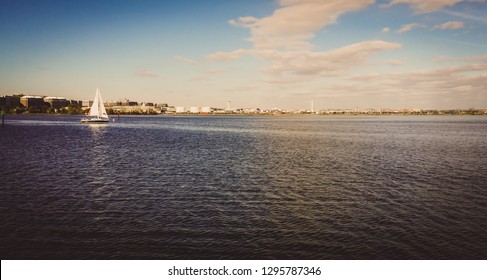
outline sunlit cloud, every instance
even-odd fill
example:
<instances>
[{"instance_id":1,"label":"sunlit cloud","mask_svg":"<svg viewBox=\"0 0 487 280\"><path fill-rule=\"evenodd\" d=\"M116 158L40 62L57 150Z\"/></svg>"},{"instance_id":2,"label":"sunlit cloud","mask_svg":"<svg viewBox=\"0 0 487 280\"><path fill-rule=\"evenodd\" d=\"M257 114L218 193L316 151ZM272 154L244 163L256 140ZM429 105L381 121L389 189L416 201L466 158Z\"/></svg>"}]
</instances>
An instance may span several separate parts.
<instances>
[{"instance_id":1,"label":"sunlit cloud","mask_svg":"<svg viewBox=\"0 0 487 280\"><path fill-rule=\"evenodd\" d=\"M470 20L477 21L483 23L487 23L487 17L484 16L484 17L477 16L462 12L447 10L443 10L442 12L447 14L450 15L465 19Z\"/></svg>"},{"instance_id":2,"label":"sunlit cloud","mask_svg":"<svg viewBox=\"0 0 487 280\"><path fill-rule=\"evenodd\" d=\"M457 21L451 21L441 24L437 25L432 29L440 29L444 30L449 29L460 29L465 27L465 25L463 22Z\"/></svg>"},{"instance_id":3,"label":"sunlit cloud","mask_svg":"<svg viewBox=\"0 0 487 280\"><path fill-rule=\"evenodd\" d=\"M160 76L156 73L152 72L148 70L138 70L140 71L136 72L137 76L147 78L155 78Z\"/></svg>"},{"instance_id":4,"label":"sunlit cloud","mask_svg":"<svg viewBox=\"0 0 487 280\"><path fill-rule=\"evenodd\" d=\"M437 11L445 7L449 7L461 2L484 2L484 0L391 0L388 4L382 6L385 7L389 7L398 4L406 4L410 5L415 12L420 13L428 13L432 12Z\"/></svg>"},{"instance_id":5,"label":"sunlit cloud","mask_svg":"<svg viewBox=\"0 0 487 280\"><path fill-rule=\"evenodd\" d=\"M417 23L409 23L411 24L402 25L400 29L396 30L396 33L402 33L410 31L413 29L418 28L424 27L424 25Z\"/></svg>"},{"instance_id":6,"label":"sunlit cloud","mask_svg":"<svg viewBox=\"0 0 487 280\"><path fill-rule=\"evenodd\" d=\"M455 44L461 45L478 48L486 49L487 47L487 45L474 43L465 41L448 39L444 38L437 37L431 36L427 36L432 39L433 39L450 43Z\"/></svg>"},{"instance_id":7,"label":"sunlit cloud","mask_svg":"<svg viewBox=\"0 0 487 280\"><path fill-rule=\"evenodd\" d=\"M396 49L401 47L401 44L382 41L365 41L339 48L326 52L310 52L306 51L292 52L277 52L274 57L269 58L273 60L271 66L266 69L269 73L276 74L282 76L298 75L313 76L328 76L335 75L353 67L361 65L366 61L368 57L377 52Z\"/></svg>"},{"instance_id":8,"label":"sunlit cloud","mask_svg":"<svg viewBox=\"0 0 487 280\"><path fill-rule=\"evenodd\" d=\"M250 29L252 35L247 40L253 43L255 49L281 48L288 49L312 49L312 44L308 41L313 38L315 33L325 26L335 23L339 16L345 13L362 9L373 3L375 0L353 0L331 1L305 0L280 0L278 9L271 15L260 19L248 16L230 20L229 23L233 25Z\"/></svg>"},{"instance_id":9,"label":"sunlit cloud","mask_svg":"<svg viewBox=\"0 0 487 280\"><path fill-rule=\"evenodd\" d=\"M246 17L240 17L236 20L237 19L232 19L227 22L233 26L246 28L251 28L255 25L258 20L257 18L249 16L244 16Z\"/></svg>"},{"instance_id":10,"label":"sunlit cloud","mask_svg":"<svg viewBox=\"0 0 487 280\"><path fill-rule=\"evenodd\" d=\"M174 56L174 59L183 63L192 65L196 65L199 63L196 61L182 56L176 55L178 56Z\"/></svg>"},{"instance_id":11,"label":"sunlit cloud","mask_svg":"<svg viewBox=\"0 0 487 280\"><path fill-rule=\"evenodd\" d=\"M351 97L351 100L358 98L365 102L363 98L366 97L370 100L374 100L373 104L377 105L384 101L384 104L399 103L426 108L434 108L438 107L447 108L454 108L459 105L454 101L460 99L470 104L485 104L487 101L487 95L483 94L487 91L487 62L472 65L468 64L449 67L443 67L426 70L417 70L399 73L369 73L365 74L344 76L340 79L333 82L325 84L317 90L324 92L332 92L336 98L342 98Z\"/></svg>"},{"instance_id":12,"label":"sunlit cloud","mask_svg":"<svg viewBox=\"0 0 487 280\"><path fill-rule=\"evenodd\" d=\"M403 60L391 59L392 60L387 60L384 62L388 65L394 66L403 65L404 63L404 61Z\"/></svg>"},{"instance_id":13,"label":"sunlit cloud","mask_svg":"<svg viewBox=\"0 0 487 280\"><path fill-rule=\"evenodd\" d=\"M440 56L435 58L434 61L439 63L448 62L457 62L483 64L487 64L487 55L479 55L477 56L455 57Z\"/></svg>"},{"instance_id":14,"label":"sunlit cloud","mask_svg":"<svg viewBox=\"0 0 487 280\"><path fill-rule=\"evenodd\" d=\"M346 1L291 0L281 0L279 8L274 11L272 15L260 19L248 16L230 20L229 24L250 30L252 36L246 39L254 44L252 49L239 49L227 52L216 52L207 56L205 60L214 61L236 60L246 55L257 57L269 62L269 65L262 69L263 73L272 76L271 81L279 81L287 83L293 82L297 83L310 80L314 77L332 76L364 63L368 57L378 52L400 48L401 44L377 40L373 41L364 41L327 51L313 51L314 47L310 41L316 32L325 26L335 23L339 16L347 12L363 9L375 1L370 0Z\"/></svg>"},{"instance_id":15,"label":"sunlit cloud","mask_svg":"<svg viewBox=\"0 0 487 280\"><path fill-rule=\"evenodd\" d=\"M386 27L382 29L383 34L384 33L386 33L390 32L390 28L388 27Z\"/></svg>"},{"instance_id":16,"label":"sunlit cloud","mask_svg":"<svg viewBox=\"0 0 487 280\"><path fill-rule=\"evenodd\" d=\"M196 81L207 81L211 79L214 76L218 74L226 72L225 71L225 69L221 68L208 68L210 69L206 69L204 72L197 76L191 79L191 80Z\"/></svg>"},{"instance_id":17,"label":"sunlit cloud","mask_svg":"<svg viewBox=\"0 0 487 280\"><path fill-rule=\"evenodd\" d=\"M206 60L212 61L216 61L233 60L240 58L243 55L248 54L251 52L248 50L243 49L239 49L229 52L217 52L206 56Z\"/></svg>"}]
</instances>

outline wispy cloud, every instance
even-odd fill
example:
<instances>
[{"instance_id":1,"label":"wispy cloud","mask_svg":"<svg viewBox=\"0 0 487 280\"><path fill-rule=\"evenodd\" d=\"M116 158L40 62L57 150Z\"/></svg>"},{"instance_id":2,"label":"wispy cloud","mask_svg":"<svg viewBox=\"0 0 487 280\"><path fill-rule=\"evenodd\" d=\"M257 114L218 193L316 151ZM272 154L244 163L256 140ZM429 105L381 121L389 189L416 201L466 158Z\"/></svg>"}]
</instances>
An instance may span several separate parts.
<instances>
[{"instance_id":1,"label":"wispy cloud","mask_svg":"<svg viewBox=\"0 0 487 280\"><path fill-rule=\"evenodd\" d=\"M449 29L459 29L464 28L465 24L463 22L457 21L451 21L441 24L437 25L432 29L440 29L444 30Z\"/></svg>"},{"instance_id":2,"label":"wispy cloud","mask_svg":"<svg viewBox=\"0 0 487 280\"><path fill-rule=\"evenodd\" d=\"M211 79L214 76L221 73L225 72L225 69L221 68L210 68L208 69L207 69L201 74L191 79L191 80L198 81L207 81Z\"/></svg>"},{"instance_id":3,"label":"wispy cloud","mask_svg":"<svg viewBox=\"0 0 487 280\"><path fill-rule=\"evenodd\" d=\"M159 76L158 74L148 70L140 70L136 72L136 75L140 77L149 78L155 78Z\"/></svg>"},{"instance_id":4,"label":"wispy cloud","mask_svg":"<svg viewBox=\"0 0 487 280\"><path fill-rule=\"evenodd\" d=\"M174 59L183 63L191 65L197 65L198 63L198 62L189 58L177 55L178 56L174 56Z\"/></svg>"},{"instance_id":5,"label":"wispy cloud","mask_svg":"<svg viewBox=\"0 0 487 280\"><path fill-rule=\"evenodd\" d=\"M487 64L487 55L480 55L478 56L474 56L458 57L454 57L440 56L435 58L434 61L439 63L444 62L459 62L468 63Z\"/></svg>"},{"instance_id":6,"label":"wispy cloud","mask_svg":"<svg viewBox=\"0 0 487 280\"><path fill-rule=\"evenodd\" d=\"M375 53L382 51L400 48L401 44L382 41L364 41L325 52L311 52L307 51L287 52L277 52L271 56L267 57L273 63L265 70L269 73L283 77L296 76L332 76L347 70L353 67L361 65L366 61L368 57ZM261 54L261 57L265 57L266 54Z\"/></svg>"},{"instance_id":7,"label":"wispy cloud","mask_svg":"<svg viewBox=\"0 0 487 280\"><path fill-rule=\"evenodd\" d=\"M487 45L480 44L468 42L466 41L453 40L449 39L436 37L430 36L429 37L433 39L442 41L451 43L464 45L467 46L483 48L487 48Z\"/></svg>"},{"instance_id":8,"label":"wispy cloud","mask_svg":"<svg viewBox=\"0 0 487 280\"><path fill-rule=\"evenodd\" d=\"M243 55L252 53L251 52L251 51L244 49L238 49L233 51L227 52L217 52L206 56L205 59L211 61L215 61L234 60L239 58Z\"/></svg>"},{"instance_id":9,"label":"wispy cloud","mask_svg":"<svg viewBox=\"0 0 487 280\"><path fill-rule=\"evenodd\" d=\"M423 107L438 108L458 107L458 98L462 99L463 104L472 104L470 106L477 104L486 104L487 97L484 93L487 89L487 63L467 64L450 67L443 67L426 70L420 70L398 73L371 73L359 75L351 75L335 82L336 83L326 85L320 90L333 92L338 95L348 95L352 93L356 95L356 97L365 96L374 101L375 105L384 100L388 103L392 101L400 103Z\"/></svg>"},{"instance_id":10,"label":"wispy cloud","mask_svg":"<svg viewBox=\"0 0 487 280\"><path fill-rule=\"evenodd\" d=\"M417 23L409 23L411 24L402 25L400 29L396 30L396 33L402 33L407 32L412 30L412 29L425 27L424 25Z\"/></svg>"},{"instance_id":11,"label":"wispy cloud","mask_svg":"<svg viewBox=\"0 0 487 280\"><path fill-rule=\"evenodd\" d=\"M268 62L261 70L264 75L259 86L268 87L270 92L274 91L289 97L289 93L302 91L311 96L318 96L330 93L342 97L347 96L343 100L353 102L382 98L386 99L389 105L392 99L403 105L410 100L411 105L432 104L438 99L456 107L455 96L460 94L469 102L475 99L487 102L487 96L481 96L487 89L487 64L484 60L459 62L453 67L401 72L402 66L410 60L406 57L400 60L394 58L370 60L373 55L383 52L397 50L403 46L399 43L377 40L367 40L324 51L317 51L311 40L319 30L337 21L339 16L349 11L355 11L367 7L372 1L358 1L356 5L348 1L290 0L281 0L277 9L269 17L257 18L248 16L230 20L229 24L241 28L249 29L251 36L247 40L253 43L251 48L217 52L210 54L206 57L207 62L236 60L246 56L252 56ZM420 28L437 29L457 29L464 28L464 23L459 21L449 21L433 27L417 22L404 25L396 30L386 27L382 28L383 33L393 32L402 33ZM462 1L421 1L392 1L391 5L402 3L411 5L418 13L432 12ZM201 80L209 79L213 75L208 72L196 77ZM368 75L353 75L364 70L363 66L368 67ZM382 72L385 67L395 67L394 72ZM375 64L381 65L376 71L372 70ZM469 44L468 42L454 41L459 44Z\"/></svg>"},{"instance_id":12,"label":"wispy cloud","mask_svg":"<svg viewBox=\"0 0 487 280\"><path fill-rule=\"evenodd\" d=\"M303 0L279 0L280 7L271 15L260 19L248 16L230 20L229 23L233 25L250 29L252 35L247 40L253 43L256 49L282 48L287 49L312 49L312 44L308 41L313 38L315 33L325 26L335 23L339 16L345 13L362 9L373 3L375 0L353 0L331 1Z\"/></svg>"},{"instance_id":13,"label":"wispy cloud","mask_svg":"<svg viewBox=\"0 0 487 280\"><path fill-rule=\"evenodd\" d=\"M292 81L291 77L296 76L331 76L356 66L363 64L369 56L378 52L400 48L401 44L377 40L378 41L365 41L349 45L325 52L316 52L305 50L301 50L285 51L268 49L264 50L257 49L241 50L226 53L221 52L210 55L207 59L216 60L236 59L244 55L252 55L271 62L270 66L266 67L263 71L276 77L286 78L288 81ZM301 81L301 79L297 79L294 81Z\"/></svg>"},{"instance_id":14,"label":"wispy cloud","mask_svg":"<svg viewBox=\"0 0 487 280\"><path fill-rule=\"evenodd\" d=\"M386 60L385 62L387 65L396 66L400 65L404 65L404 61L402 60L396 60L390 59L392 60Z\"/></svg>"},{"instance_id":15,"label":"wispy cloud","mask_svg":"<svg viewBox=\"0 0 487 280\"><path fill-rule=\"evenodd\" d=\"M463 2L484 2L484 0L392 0L387 4L381 6L384 7L389 7L398 4L406 4L411 6L413 10L417 13L428 13L432 12L437 11L445 7L452 6L458 3Z\"/></svg>"},{"instance_id":16,"label":"wispy cloud","mask_svg":"<svg viewBox=\"0 0 487 280\"><path fill-rule=\"evenodd\" d=\"M257 18L249 16L244 16L246 17L240 17L237 19L232 19L228 21L228 23L234 26L239 27L250 28L254 27L254 26L258 20Z\"/></svg>"},{"instance_id":17,"label":"wispy cloud","mask_svg":"<svg viewBox=\"0 0 487 280\"><path fill-rule=\"evenodd\" d=\"M274 11L272 15L263 18L243 17L228 21L232 25L250 29L251 37L247 40L253 43L253 49L239 49L228 52L217 52L209 55L205 58L210 61L234 60L246 55L251 55L269 61L270 65L264 68L263 72L272 76L272 80L278 80L282 82L299 82L321 76L332 76L364 63L369 56L378 52L400 48L400 44L378 40L359 42L328 51L313 51L314 47L310 41L316 32L325 26L336 22L339 16L347 12L363 9L374 2L373 0L320 1L316 0L279 0L280 7Z\"/></svg>"},{"instance_id":18,"label":"wispy cloud","mask_svg":"<svg viewBox=\"0 0 487 280\"><path fill-rule=\"evenodd\" d=\"M441 12L443 12L450 15L465 19L470 20L476 21L484 23L487 23L487 17L482 17L469 14L462 12L448 10L444 10Z\"/></svg>"}]
</instances>

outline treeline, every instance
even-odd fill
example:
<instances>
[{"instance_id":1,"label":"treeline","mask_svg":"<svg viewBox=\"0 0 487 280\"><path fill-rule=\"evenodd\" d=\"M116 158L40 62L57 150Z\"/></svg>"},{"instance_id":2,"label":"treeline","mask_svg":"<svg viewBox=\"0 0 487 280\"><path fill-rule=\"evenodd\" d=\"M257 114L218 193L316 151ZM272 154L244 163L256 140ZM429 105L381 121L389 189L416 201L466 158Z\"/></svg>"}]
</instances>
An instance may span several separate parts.
<instances>
[{"instance_id":1,"label":"treeline","mask_svg":"<svg viewBox=\"0 0 487 280\"><path fill-rule=\"evenodd\" d=\"M158 113L157 112L153 110L145 111L138 110L128 111L123 111L117 110L110 108L106 108L107 114L110 115L158 115Z\"/></svg>"},{"instance_id":2,"label":"treeline","mask_svg":"<svg viewBox=\"0 0 487 280\"><path fill-rule=\"evenodd\" d=\"M73 115L84 114L88 111L83 109L73 105L69 105L65 107L57 109L52 108L48 105L36 106L32 106L26 107L21 104L14 107L4 106L6 105L0 106L0 110L7 114L68 114Z\"/></svg>"},{"instance_id":3,"label":"treeline","mask_svg":"<svg viewBox=\"0 0 487 280\"><path fill-rule=\"evenodd\" d=\"M80 115L85 115L89 112L89 108L85 109L80 108L79 106L71 105L57 109L52 108L47 104L39 106L32 106L26 107L21 104L14 107L4 105L0 105L0 110L5 114L57 114ZM108 115L157 115L158 113L152 110L146 111L137 110L121 112L110 108L106 109Z\"/></svg>"},{"instance_id":4,"label":"treeline","mask_svg":"<svg viewBox=\"0 0 487 280\"><path fill-rule=\"evenodd\" d=\"M4 106L0 106L0 111L2 111L6 114L57 114L80 115L85 115L89 113L89 109L83 109L77 106L69 105L66 107L55 109L47 105L37 106L31 106L27 108L21 104L22 105L11 108ZM158 113L152 110L147 112L138 110L131 111L127 112L127 111L122 112L109 108L106 109L108 115L157 115Z\"/></svg>"},{"instance_id":5,"label":"treeline","mask_svg":"<svg viewBox=\"0 0 487 280\"><path fill-rule=\"evenodd\" d=\"M436 116L445 115L487 115L487 109L469 109L465 110L457 109L451 110L432 110L410 111L411 112L405 111L382 111L384 112L376 111L364 111L366 112L358 111L354 112L348 111L336 111L330 112L320 113L320 115L369 115L377 116L384 115L430 115Z\"/></svg>"}]
</instances>

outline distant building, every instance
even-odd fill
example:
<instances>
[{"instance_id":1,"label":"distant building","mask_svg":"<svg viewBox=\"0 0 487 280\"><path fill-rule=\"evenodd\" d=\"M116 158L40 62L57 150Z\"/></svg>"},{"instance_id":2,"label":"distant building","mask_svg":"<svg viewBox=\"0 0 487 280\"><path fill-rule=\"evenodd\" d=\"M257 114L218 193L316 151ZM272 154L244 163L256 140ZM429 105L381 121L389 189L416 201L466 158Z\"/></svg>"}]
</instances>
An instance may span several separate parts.
<instances>
[{"instance_id":1,"label":"distant building","mask_svg":"<svg viewBox=\"0 0 487 280\"><path fill-rule=\"evenodd\" d=\"M39 96L24 96L20 98L20 103L27 108L32 107L41 107L44 105L44 101L43 97Z\"/></svg>"},{"instance_id":2,"label":"distant building","mask_svg":"<svg viewBox=\"0 0 487 280\"><path fill-rule=\"evenodd\" d=\"M191 112L189 113L195 114L199 114L201 111L200 107L195 106L191 106L189 111Z\"/></svg>"},{"instance_id":3,"label":"distant building","mask_svg":"<svg viewBox=\"0 0 487 280\"><path fill-rule=\"evenodd\" d=\"M20 100L21 96L19 95L16 95L12 96L8 96L0 97L0 105L1 109L9 110L17 107L21 106L21 104Z\"/></svg>"},{"instance_id":4,"label":"distant building","mask_svg":"<svg viewBox=\"0 0 487 280\"><path fill-rule=\"evenodd\" d=\"M207 106L201 108L201 113L206 114L210 113L212 112L212 108Z\"/></svg>"},{"instance_id":5,"label":"distant building","mask_svg":"<svg viewBox=\"0 0 487 280\"><path fill-rule=\"evenodd\" d=\"M154 103L143 103L139 108L140 111L145 113L152 112L157 112L157 111L154 105L152 104ZM153 105L150 105L151 104Z\"/></svg>"},{"instance_id":6,"label":"distant building","mask_svg":"<svg viewBox=\"0 0 487 280\"><path fill-rule=\"evenodd\" d=\"M116 101L107 101L109 102L105 102L106 107L120 106L120 103Z\"/></svg>"},{"instance_id":7,"label":"distant building","mask_svg":"<svg viewBox=\"0 0 487 280\"><path fill-rule=\"evenodd\" d=\"M44 100L44 102L49 104L52 109L59 109L67 107L70 103L68 100L62 97L45 97Z\"/></svg>"},{"instance_id":8,"label":"distant building","mask_svg":"<svg viewBox=\"0 0 487 280\"><path fill-rule=\"evenodd\" d=\"M92 106L93 102L94 101L88 100L82 100L81 103L83 104L81 104L83 108L88 108Z\"/></svg>"},{"instance_id":9,"label":"distant building","mask_svg":"<svg viewBox=\"0 0 487 280\"><path fill-rule=\"evenodd\" d=\"M82 101L76 100L68 100L69 104L69 105L77 107L81 107L82 105Z\"/></svg>"},{"instance_id":10,"label":"distant building","mask_svg":"<svg viewBox=\"0 0 487 280\"><path fill-rule=\"evenodd\" d=\"M175 114L176 112L176 108L173 106L164 106L166 107L161 107L161 113L164 114Z\"/></svg>"},{"instance_id":11,"label":"distant building","mask_svg":"<svg viewBox=\"0 0 487 280\"><path fill-rule=\"evenodd\" d=\"M244 114L251 114L260 113L257 110L259 109L251 108L244 108L243 111Z\"/></svg>"},{"instance_id":12,"label":"distant building","mask_svg":"<svg viewBox=\"0 0 487 280\"><path fill-rule=\"evenodd\" d=\"M179 113L186 113L188 112L186 108L182 106L177 106L175 109L177 110L174 112Z\"/></svg>"}]
</instances>

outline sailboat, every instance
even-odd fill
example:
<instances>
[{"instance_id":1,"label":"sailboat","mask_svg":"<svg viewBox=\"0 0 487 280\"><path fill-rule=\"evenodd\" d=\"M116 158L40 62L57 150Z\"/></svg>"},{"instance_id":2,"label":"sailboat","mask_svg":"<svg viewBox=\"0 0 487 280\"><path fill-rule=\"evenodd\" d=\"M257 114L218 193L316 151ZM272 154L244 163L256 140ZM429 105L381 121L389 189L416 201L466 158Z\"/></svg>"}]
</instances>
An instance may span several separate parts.
<instances>
[{"instance_id":1,"label":"sailboat","mask_svg":"<svg viewBox=\"0 0 487 280\"><path fill-rule=\"evenodd\" d=\"M109 119L100 93L98 88L97 88L93 104L92 105L88 114L88 116L90 117L81 119L81 123L108 123Z\"/></svg>"}]
</instances>

